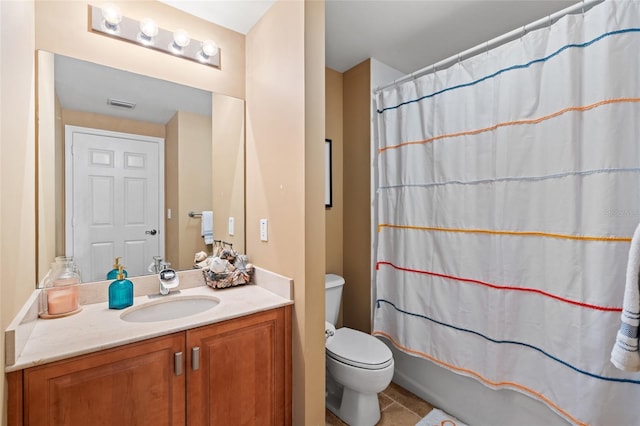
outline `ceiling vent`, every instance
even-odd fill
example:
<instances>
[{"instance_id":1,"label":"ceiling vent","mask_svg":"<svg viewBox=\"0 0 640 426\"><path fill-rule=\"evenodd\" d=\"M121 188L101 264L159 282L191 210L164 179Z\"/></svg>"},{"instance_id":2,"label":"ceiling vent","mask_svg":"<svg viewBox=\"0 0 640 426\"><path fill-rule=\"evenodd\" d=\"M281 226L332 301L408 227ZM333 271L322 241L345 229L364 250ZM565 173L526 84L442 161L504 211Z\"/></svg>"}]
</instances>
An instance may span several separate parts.
<instances>
[{"instance_id":1,"label":"ceiling vent","mask_svg":"<svg viewBox=\"0 0 640 426\"><path fill-rule=\"evenodd\" d=\"M113 99L108 99L107 102L108 104L116 107L130 109L134 109L136 105L137 104L130 102L121 100Z\"/></svg>"}]
</instances>

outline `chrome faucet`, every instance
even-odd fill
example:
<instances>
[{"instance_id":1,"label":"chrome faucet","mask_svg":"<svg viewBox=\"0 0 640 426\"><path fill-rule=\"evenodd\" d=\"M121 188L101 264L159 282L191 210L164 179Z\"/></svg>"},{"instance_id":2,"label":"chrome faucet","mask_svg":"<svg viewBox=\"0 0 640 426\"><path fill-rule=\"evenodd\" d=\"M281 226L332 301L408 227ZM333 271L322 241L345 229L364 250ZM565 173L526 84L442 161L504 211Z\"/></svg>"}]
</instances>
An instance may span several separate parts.
<instances>
[{"instance_id":1,"label":"chrome faucet","mask_svg":"<svg viewBox=\"0 0 640 426\"><path fill-rule=\"evenodd\" d=\"M171 289L178 287L179 283L179 279L177 274L175 270L171 269L163 269L159 274L159 283L160 281L159 293L164 296L169 294Z\"/></svg>"},{"instance_id":2,"label":"chrome faucet","mask_svg":"<svg viewBox=\"0 0 640 426\"><path fill-rule=\"evenodd\" d=\"M153 262L149 265L148 270L149 272L157 274L161 272L162 270L167 269L170 265L171 264L167 262L162 259L162 256L153 256Z\"/></svg>"}]
</instances>

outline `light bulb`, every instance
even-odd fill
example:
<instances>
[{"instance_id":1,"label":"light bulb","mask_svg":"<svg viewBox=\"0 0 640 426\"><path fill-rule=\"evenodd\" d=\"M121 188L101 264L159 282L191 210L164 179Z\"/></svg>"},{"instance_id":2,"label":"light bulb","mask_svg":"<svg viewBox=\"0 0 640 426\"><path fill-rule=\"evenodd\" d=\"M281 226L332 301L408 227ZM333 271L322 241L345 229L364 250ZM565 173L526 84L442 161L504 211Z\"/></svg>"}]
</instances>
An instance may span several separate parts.
<instances>
[{"instance_id":1,"label":"light bulb","mask_svg":"<svg viewBox=\"0 0 640 426\"><path fill-rule=\"evenodd\" d=\"M140 21L140 32L138 35L138 41L145 45L149 45L153 44L153 38L157 35L159 30L157 25L151 18L145 18Z\"/></svg>"},{"instance_id":2,"label":"light bulb","mask_svg":"<svg viewBox=\"0 0 640 426\"><path fill-rule=\"evenodd\" d=\"M158 27L154 21L149 18L145 18L140 21L140 32L149 38L154 38L158 33Z\"/></svg>"},{"instance_id":3,"label":"light bulb","mask_svg":"<svg viewBox=\"0 0 640 426\"><path fill-rule=\"evenodd\" d=\"M111 31L118 31L118 26L122 20L122 14L118 6L112 3L107 3L102 6L101 11L104 19L104 23L106 28Z\"/></svg>"},{"instance_id":4,"label":"light bulb","mask_svg":"<svg viewBox=\"0 0 640 426\"><path fill-rule=\"evenodd\" d=\"M173 37L174 39L173 44L180 50L185 47L189 45L190 41L190 39L189 34L184 30L180 29L175 31Z\"/></svg>"},{"instance_id":5,"label":"light bulb","mask_svg":"<svg viewBox=\"0 0 640 426\"><path fill-rule=\"evenodd\" d=\"M201 43L201 56L205 59L207 59L212 56L215 56L219 50L217 45L214 41L210 40L206 40Z\"/></svg>"}]
</instances>

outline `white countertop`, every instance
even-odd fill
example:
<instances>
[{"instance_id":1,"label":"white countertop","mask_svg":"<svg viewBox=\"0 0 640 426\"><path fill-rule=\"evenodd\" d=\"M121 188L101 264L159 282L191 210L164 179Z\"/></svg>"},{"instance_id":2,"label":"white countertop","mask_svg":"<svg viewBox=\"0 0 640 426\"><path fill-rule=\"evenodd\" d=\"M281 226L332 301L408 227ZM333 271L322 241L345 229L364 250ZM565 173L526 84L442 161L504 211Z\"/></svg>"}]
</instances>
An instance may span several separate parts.
<instances>
[{"instance_id":1,"label":"white countertop","mask_svg":"<svg viewBox=\"0 0 640 426\"><path fill-rule=\"evenodd\" d=\"M260 285L247 285L216 290L204 285L181 290L179 294L151 298L147 295L135 297L133 307L121 310L110 310L106 301L84 305L79 313L66 317L46 320L37 318L23 346L16 355L14 364L5 367L6 372L18 370L54 361L118 346L239 317L292 304L292 297L284 297ZM215 297L220 302L217 306L204 312L172 320L148 322L128 322L121 319L121 314L129 309L148 303L155 303L160 299L200 295Z\"/></svg>"}]
</instances>

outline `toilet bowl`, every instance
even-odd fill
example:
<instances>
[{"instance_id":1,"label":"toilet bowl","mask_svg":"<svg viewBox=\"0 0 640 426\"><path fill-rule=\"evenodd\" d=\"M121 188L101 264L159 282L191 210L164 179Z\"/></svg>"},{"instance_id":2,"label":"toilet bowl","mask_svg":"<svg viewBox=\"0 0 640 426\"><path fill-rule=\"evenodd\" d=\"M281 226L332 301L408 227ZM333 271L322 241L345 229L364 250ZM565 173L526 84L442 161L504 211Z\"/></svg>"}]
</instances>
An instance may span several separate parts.
<instances>
[{"instance_id":1,"label":"toilet bowl","mask_svg":"<svg viewBox=\"0 0 640 426\"><path fill-rule=\"evenodd\" d=\"M374 426L380 418L379 402L377 394L388 386L393 376L394 364L391 351L386 345L373 336L347 328L340 328L335 331L333 337L329 338L326 344L327 396L327 408L350 426Z\"/></svg>"},{"instance_id":2,"label":"toilet bowl","mask_svg":"<svg viewBox=\"0 0 640 426\"><path fill-rule=\"evenodd\" d=\"M336 296L334 290L341 290L344 283L342 277L330 274L326 276L327 304L327 321L325 325L326 348L326 404L328 409L350 426L374 426L380 418L380 408L377 394L388 386L393 376L394 363L391 351L383 342L368 334L344 327L336 330L333 325L337 319L337 310L333 305L337 299L339 304L341 294Z\"/></svg>"}]
</instances>

